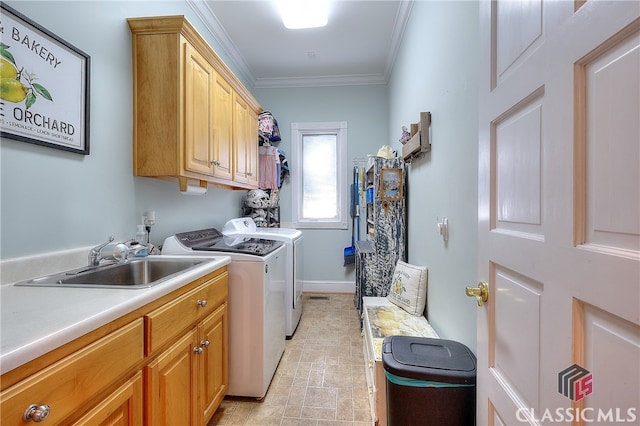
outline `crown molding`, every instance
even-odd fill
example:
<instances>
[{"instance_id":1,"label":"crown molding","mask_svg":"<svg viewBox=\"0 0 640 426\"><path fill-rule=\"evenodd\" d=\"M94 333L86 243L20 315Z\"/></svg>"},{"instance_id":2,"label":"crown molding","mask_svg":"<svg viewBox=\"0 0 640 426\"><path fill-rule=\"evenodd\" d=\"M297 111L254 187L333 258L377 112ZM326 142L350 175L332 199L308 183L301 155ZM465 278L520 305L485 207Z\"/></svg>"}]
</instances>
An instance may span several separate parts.
<instances>
[{"instance_id":1,"label":"crown molding","mask_svg":"<svg viewBox=\"0 0 640 426\"><path fill-rule=\"evenodd\" d=\"M221 46L224 53L229 57L237 72L235 72L241 76L243 80L254 86L256 81L251 72L247 63L244 59L224 28L210 8L206 1L198 0L185 0L194 11L211 34Z\"/></svg>"},{"instance_id":2,"label":"crown molding","mask_svg":"<svg viewBox=\"0 0 640 426\"><path fill-rule=\"evenodd\" d=\"M382 85L387 84L387 80L383 74L368 74L366 75L349 75L305 77L273 78L258 78L255 83L254 88L290 88L313 87L345 86L350 85Z\"/></svg>"},{"instance_id":3,"label":"crown molding","mask_svg":"<svg viewBox=\"0 0 640 426\"><path fill-rule=\"evenodd\" d=\"M404 34L407 25L414 1L415 0L404 0L400 2L400 6L397 13L394 24L387 62L384 73L384 77L387 83L392 72L397 56Z\"/></svg>"},{"instance_id":4,"label":"crown molding","mask_svg":"<svg viewBox=\"0 0 640 426\"><path fill-rule=\"evenodd\" d=\"M222 50L229 58L240 76L254 88L282 88L319 87L357 85L372 85L387 84L394 66L395 62L413 4L415 0L401 0L399 9L395 19L386 66L383 74L352 75L281 78L257 78L253 76L247 63L224 28L206 2L201 0L186 0L211 34L221 46Z\"/></svg>"}]
</instances>

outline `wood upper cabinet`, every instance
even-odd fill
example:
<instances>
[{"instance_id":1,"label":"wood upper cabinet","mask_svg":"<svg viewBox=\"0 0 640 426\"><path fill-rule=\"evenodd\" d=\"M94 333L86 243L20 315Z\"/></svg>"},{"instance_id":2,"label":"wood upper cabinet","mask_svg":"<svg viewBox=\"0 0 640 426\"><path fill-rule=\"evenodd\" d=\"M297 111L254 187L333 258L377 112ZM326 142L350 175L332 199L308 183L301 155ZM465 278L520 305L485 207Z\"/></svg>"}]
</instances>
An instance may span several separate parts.
<instances>
[{"instance_id":1,"label":"wood upper cabinet","mask_svg":"<svg viewBox=\"0 0 640 426\"><path fill-rule=\"evenodd\" d=\"M201 187L211 183L236 188L257 188L258 141L257 114L263 109L244 86L183 16L171 16L152 18L129 18L128 22L133 36L134 133L134 175L178 179L183 191L189 179L199 181ZM236 115L238 102L246 109L242 114Z\"/></svg>"},{"instance_id":2,"label":"wood upper cabinet","mask_svg":"<svg viewBox=\"0 0 640 426\"><path fill-rule=\"evenodd\" d=\"M258 145L256 141L258 137L257 120L257 116L249 107L246 101L238 96L234 96L233 109L233 131L234 141L233 145L235 150L234 156L235 160L235 181L241 183L245 184L250 187L258 187Z\"/></svg>"},{"instance_id":3,"label":"wood upper cabinet","mask_svg":"<svg viewBox=\"0 0 640 426\"><path fill-rule=\"evenodd\" d=\"M213 175L214 155L214 131L211 118L214 111L214 96L216 73L212 66L190 44L185 42L185 95L184 99L185 105L184 110L185 124L184 128L185 134L185 169L197 173L201 173L208 176Z\"/></svg>"},{"instance_id":4,"label":"wood upper cabinet","mask_svg":"<svg viewBox=\"0 0 640 426\"><path fill-rule=\"evenodd\" d=\"M233 141L232 137L233 131L233 91L231 87L220 75L216 74L214 93L213 128L214 128L213 143L213 156L214 166L213 173L214 177L230 181L233 180Z\"/></svg>"}]
</instances>

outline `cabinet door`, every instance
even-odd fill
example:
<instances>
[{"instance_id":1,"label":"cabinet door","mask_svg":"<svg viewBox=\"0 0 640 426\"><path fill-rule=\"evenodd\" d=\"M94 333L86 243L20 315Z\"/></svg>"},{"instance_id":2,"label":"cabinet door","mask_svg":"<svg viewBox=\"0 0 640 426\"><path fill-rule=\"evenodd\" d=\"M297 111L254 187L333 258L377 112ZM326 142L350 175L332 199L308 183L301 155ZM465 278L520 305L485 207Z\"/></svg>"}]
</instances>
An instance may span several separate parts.
<instances>
[{"instance_id":1,"label":"cabinet door","mask_svg":"<svg viewBox=\"0 0 640 426\"><path fill-rule=\"evenodd\" d=\"M203 351L199 358L199 412L201 416L201 425L206 425L224 398L228 387L228 360L227 351L228 343L227 304L225 303L200 324L198 328L199 343Z\"/></svg>"},{"instance_id":2,"label":"cabinet door","mask_svg":"<svg viewBox=\"0 0 640 426\"><path fill-rule=\"evenodd\" d=\"M142 425L143 411L143 387L142 372L138 373L115 391L79 420L72 425L76 426L137 426Z\"/></svg>"},{"instance_id":3,"label":"cabinet door","mask_svg":"<svg viewBox=\"0 0 640 426\"><path fill-rule=\"evenodd\" d=\"M197 417L194 404L196 400L195 387L197 370L196 365L197 359L193 349L197 347L197 331L195 327L166 350L155 360L145 367L147 392L146 397L146 419L148 425L195 425Z\"/></svg>"},{"instance_id":4,"label":"cabinet door","mask_svg":"<svg viewBox=\"0 0 640 426\"><path fill-rule=\"evenodd\" d=\"M246 164L249 187L258 187L259 169L258 135L257 114L252 109L248 108L245 122L246 130L245 128L246 136L246 151L247 155Z\"/></svg>"},{"instance_id":5,"label":"cabinet door","mask_svg":"<svg viewBox=\"0 0 640 426\"><path fill-rule=\"evenodd\" d=\"M232 134L233 110L233 92L231 87L220 75L216 75L214 99L213 124L214 129L213 160L213 173L214 177L227 180L232 180L233 176L232 167L233 167Z\"/></svg>"},{"instance_id":6,"label":"cabinet door","mask_svg":"<svg viewBox=\"0 0 640 426\"><path fill-rule=\"evenodd\" d=\"M234 96L233 124L235 169L234 167L234 181L248 187L257 187L258 181L257 167L258 163L257 117L251 110L246 102L239 96ZM252 126L256 128L255 135L252 130Z\"/></svg>"},{"instance_id":7,"label":"cabinet door","mask_svg":"<svg viewBox=\"0 0 640 426\"><path fill-rule=\"evenodd\" d=\"M23 425L23 414L28 407L33 404L50 406L50 413L46 420L48 424L59 424L69 417L96 403L93 396L105 390L130 371L143 360L143 319L136 319L127 325L77 351L0 393L0 422L3 426L16 425Z\"/></svg>"},{"instance_id":8,"label":"cabinet door","mask_svg":"<svg viewBox=\"0 0 640 426\"><path fill-rule=\"evenodd\" d=\"M184 127L185 137L185 169L194 172L209 175L213 175L213 130L210 124L213 117L214 105L214 89L216 82L216 75L215 71L205 58L187 43L185 43L185 92L184 111L185 123Z\"/></svg>"}]
</instances>

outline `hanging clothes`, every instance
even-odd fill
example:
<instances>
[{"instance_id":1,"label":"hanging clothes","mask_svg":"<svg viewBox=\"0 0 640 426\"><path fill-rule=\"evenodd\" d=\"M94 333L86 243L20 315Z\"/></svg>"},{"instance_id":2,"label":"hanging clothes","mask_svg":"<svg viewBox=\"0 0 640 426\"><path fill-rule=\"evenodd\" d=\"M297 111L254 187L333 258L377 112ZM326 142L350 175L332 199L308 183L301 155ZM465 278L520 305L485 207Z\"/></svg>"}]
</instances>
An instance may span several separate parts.
<instances>
[{"instance_id":1,"label":"hanging clothes","mask_svg":"<svg viewBox=\"0 0 640 426\"><path fill-rule=\"evenodd\" d=\"M259 146L259 188L264 189L278 189L279 165L280 161L277 148L272 146Z\"/></svg>"},{"instance_id":2,"label":"hanging clothes","mask_svg":"<svg viewBox=\"0 0 640 426\"><path fill-rule=\"evenodd\" d=\"M280 189L285 179L289 177L290 173L289 165L287 160L285 151L278 149L279 159L279 187Z\"/></svg>"}]
</instances>

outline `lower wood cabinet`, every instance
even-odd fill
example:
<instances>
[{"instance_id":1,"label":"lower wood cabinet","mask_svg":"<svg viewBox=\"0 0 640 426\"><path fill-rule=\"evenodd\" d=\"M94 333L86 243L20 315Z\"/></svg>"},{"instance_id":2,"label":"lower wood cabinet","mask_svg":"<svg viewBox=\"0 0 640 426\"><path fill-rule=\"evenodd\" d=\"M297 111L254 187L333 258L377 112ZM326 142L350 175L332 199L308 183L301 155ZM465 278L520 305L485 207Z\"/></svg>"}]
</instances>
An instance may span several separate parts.
<instances>
[{"instance_id":1,"label":"lower wood cabinet","mask_svg":"<svg viewBox=\"0 0 640 426\"><path fill-rule=\"evenodd\" d=\"M195 405L191 403L196 397L193 384L197 381L196 359L193 351L197 346L197 332L194 328L166 350L145 368L145 375L147 379L146 416L148 425L187 425L196 424L195 420L196 416Z\"/></svg>"},{"instance_id":2,"label":"lower wood cabinet","mask_svg":"<svg viewBox=\"0 0 640 426\"><path fill-rule=\"evenodd\" d=\"M228 385L227 360L227 304L225 303L195 327L186 333L144 368L147 380L146 415L148 425L206 425L223 399Z\"/></svg>"},{"instance_id":3,"label":"lower wood cabinet","mask_svg":"<svg viewBox=\"0 0 640 426\"><path fill-rule=\"evenodd\" d=\"M12 381L6 381L8 374L0 377L0 425L26 425L41 421L48 425L66 424L91 426L98 425L178 425L205 426L221 403L228 387L228 316L227 312L228 274L224 267L194 282L80 338L82 345L75 341L57 349L61 355L52 362L50 353L10 372ZM34 363L39 367L34 374Z\"/></svg>"},{"instance_id":4,"label":"lower wood cabinet","mask_svg":"<svg viewBox=\"0 0 640 426\"><path fill-rule=\"evenodd\" d=\"M98 402L95 397L101 394L125 374L143 361L143 322L140 318L49 366L0 393L1 425L25 425L24 415L28 421L36 421L39 417L51 424L58 424L77 413L81 413ZM30 415L26 414L28 408L35 406Z\"/></svg>"},{"instance_id":5,"label":"lower wood cabinet","mask_svg":"<svg viewBox=\"0 0 640 426\"><path fill-rule=\"evenodd\" d=\"M137 372L132 378L127 381L88 413L72 425L76 426L124 426L139 425L143 424L143 379L142 372Z\"/></svg>"},{"instance_id":6,"label":"lower wood cabinet","mask_svg":"<svg viewBox=\"0 0 640 426\"><path fill-rule=\"evenodd\" d=\"M199 412L201 424L205 426L221 403L226 393L228 386L228 313L226 302L198 326L199 344L203 351L198 358L199 366L198 382Z\"/></svg>"}]
</instances>

